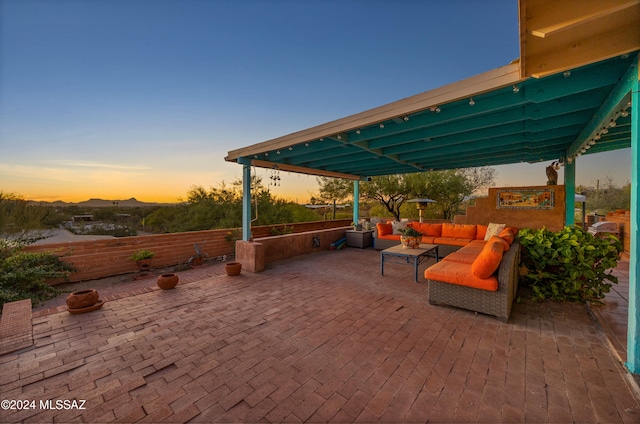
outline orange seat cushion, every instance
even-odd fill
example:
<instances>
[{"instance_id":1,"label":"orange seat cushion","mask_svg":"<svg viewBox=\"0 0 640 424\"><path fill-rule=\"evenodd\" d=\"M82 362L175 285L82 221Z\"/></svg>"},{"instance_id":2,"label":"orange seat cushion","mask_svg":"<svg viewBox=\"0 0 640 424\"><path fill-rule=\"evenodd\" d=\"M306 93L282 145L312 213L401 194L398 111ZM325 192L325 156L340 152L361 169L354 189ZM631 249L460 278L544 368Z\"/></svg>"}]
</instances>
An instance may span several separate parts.
<instances>
[{"instance_id":1,"label":"orange seat cushion","mask_svg":"<svg viewBox=\"0 0 640 424\"><path fill-rule=\"evenodd\" d=\"M503 242L499 240L498 236L492 236L471 266L472 273L478 278L485 279L491 276L498 268L502 259L504 248Z\"/></svg>"},{"instance_id":2,"label":"orange seat cushion","mask_svg":"<svg viewBox=\"0 0 640 424\"><path fill-rule=\"evenodd\" d=\"M436 237L431 236L427 236L423 235L422 238L421 243L424 244L436 244L435 241Z\"/></svg>"},{"instance_id":3,"label":"orange seat cushion","mask_svg":"<svg viewBox=\"0 0 640 424\"><path fill-rule=\"evenodd\" d=\"M424 277L428 280L432 280L490 291L497 291L498 287L498 281L497 277L493 275L486 279L482 279L474 275L471 271L471 265L449 261L441 261L424 270Z\"/></svg>"},{"instance_id":4,"label":"orange seat cushion","mask_svg":"<svg viewBox=\"0 0 640 424\"><path fill-rule=\"evenodd\" d=\"M472 240L476 238L476 225L464 224L460 224L442 223L442 237L457 238L461 238L468 239Z\"/></svg>"},{"instance_id":5,"label":"orange seat cushion","mask_svg":"<svg viewBox=\"0 0 640 424\"><path fill-rule=\"evenodd\" d=\"M377 227L377 232L378 236L382 236L390 234L394 233L393 232L393 227L391 223L379 223L375 226Z\"/></svg>"},{"instance_id":6,"label":"orange seat cushion","mask_svg":"<svg viewBox=\"0 0 640 424\"><path fill-rule=\"evenodd\" d=\"M436 244L440 244L454 246L465 246L474 240L467 238L445 237L437 237L439 238L434 238L434 243Z\"/></svg>"},{"instance_id":7,"label":"orange seat cushion","mask_svg":"<svg viewBox=\"0 0 640 424\"><path fill-rule=\"evenodd\" d=\"M442 259L444 261L451 261L471 265L484 248L486 242L484 241L475 240L475 241L470 243L458 250L449 254Z\"/></svg>"},{"instance_id":8,"label":"orange seat cushion","mask_svg":"<svg viewBox=\"0 0 640 424\"><path fill-rule=\"evenodd\" d=\"M390 240L395 240L400 241L401 234L386 234L384 235L376 237L379 239Z\"/></svg>"}]
</instances>

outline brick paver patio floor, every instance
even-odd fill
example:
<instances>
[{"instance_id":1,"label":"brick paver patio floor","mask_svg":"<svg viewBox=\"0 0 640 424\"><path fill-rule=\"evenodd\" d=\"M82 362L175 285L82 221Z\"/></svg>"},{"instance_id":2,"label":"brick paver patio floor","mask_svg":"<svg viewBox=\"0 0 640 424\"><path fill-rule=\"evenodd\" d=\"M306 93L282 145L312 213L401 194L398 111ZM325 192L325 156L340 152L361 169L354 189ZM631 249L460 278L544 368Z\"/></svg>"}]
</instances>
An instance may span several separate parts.
<instances>
[{"instance_id":1,"label":"brick paver patio floor","mask_svg":"<svg viewBox=\"0 0 640 424\"><path fill-rule=\"evenodd\" d=\"M33 313L33 346L0 357L0 399L35 401L34 409L0 410L0 422L112 422L485 422L603 422L640 423L640 408L622 366L609 348L604 335L584 305L522 302L515 305L509 323L468 311L428 305L426 282L413 283L411 267L390 264L382 278L379 271L379 253L373 250L348 249L314 254L279 262L261 273L227 277L219 264L199 270L202 276L168 291L139 289L135 296L115 296L97 311L75 315L64 312ZM55 400L84 400L83 409L56 409Z\"/></svg>"}]
</instances>

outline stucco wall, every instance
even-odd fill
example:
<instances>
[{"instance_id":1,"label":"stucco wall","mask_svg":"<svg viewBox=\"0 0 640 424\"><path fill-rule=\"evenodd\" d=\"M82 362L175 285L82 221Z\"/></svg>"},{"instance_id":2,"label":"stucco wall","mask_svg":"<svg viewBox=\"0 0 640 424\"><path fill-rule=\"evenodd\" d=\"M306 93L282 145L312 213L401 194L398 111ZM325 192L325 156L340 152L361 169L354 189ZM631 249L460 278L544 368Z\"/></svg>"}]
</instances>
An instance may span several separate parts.
<instances>
[{"instance_id":1,"label":"stucco wall","mask_svg":"<svg viewBox=\"0 0 640 424\"><path fill-rule=\"evenodd\" d=\"M502 223L519 228L531 228L535 229L545 227L551 231L559 231L564 227L565 219L565 187L562 185L554 186L501 187L490 188L487 197L477 198L474 207L467 207L466 215L456 216L454 222L459 223L477 224ZM504 190L553 190L554 194L554 204L553 208L549 210L527 209L506 209L498 208L497 203L497 196L499 191Z\"/></svg>"}]
</instances>

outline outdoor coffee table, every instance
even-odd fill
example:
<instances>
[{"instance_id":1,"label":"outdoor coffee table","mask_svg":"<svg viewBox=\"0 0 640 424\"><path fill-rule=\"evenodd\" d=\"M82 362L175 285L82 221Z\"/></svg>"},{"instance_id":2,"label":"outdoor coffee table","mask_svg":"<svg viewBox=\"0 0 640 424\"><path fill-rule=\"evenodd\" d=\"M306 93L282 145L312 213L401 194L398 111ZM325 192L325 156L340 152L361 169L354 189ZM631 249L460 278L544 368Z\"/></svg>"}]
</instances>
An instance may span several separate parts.
<instances>
[{"instance_id":1,"label":"outdoor coffee table","mask_svg":"<svg viewBox=\"0 0 640 424\"><path fill-rule=\"evenodd\" d=\"M412 249L410 248L404 248L401 244L381 251L381 275L384 275L384 268L385 262L388 262L413 265L415 282L418 282L418 266L422 263L430 258L435 258L437 263L439 259L438 254L438 245L428 244L420 244L419 248Z\"/></svg>"}]
</instances>

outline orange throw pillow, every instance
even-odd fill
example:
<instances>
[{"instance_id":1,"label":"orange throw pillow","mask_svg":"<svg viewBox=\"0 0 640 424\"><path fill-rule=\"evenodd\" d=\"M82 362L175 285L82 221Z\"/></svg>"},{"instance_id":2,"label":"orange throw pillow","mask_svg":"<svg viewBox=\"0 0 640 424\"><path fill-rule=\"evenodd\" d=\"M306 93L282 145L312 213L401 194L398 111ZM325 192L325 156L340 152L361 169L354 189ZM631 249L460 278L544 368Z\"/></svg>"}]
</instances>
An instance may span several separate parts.
<instances>
[{"instance_id":1,"label":"orange throw pillow","mask_svg":"<svg viewBox=\"0 0 640 424\"><path fill-rule=\"evenodd\" d=\"M490 277L498 268L502 259L504 250L504 246L501 241L497 240L492 237L486 244L482 251L474 261L471 268L474 275L479 278L485 279Z\"/></svg>"},{"instance_id":2,"label":"orange throw pillow","mask_svg":"<svg viewBox=\"0 0 640 424\"><path fill-rule=\"evenodd\" d=\"M510 228L506 228L500 232L499 237L500 237L507 241L510 245L514 242L515 238L515 234Z\"/></svg>"},{"instance_id":3,"label":"orange throw pillow","mask_svg":"<svg viewBox=\"0 0 640 424\"><path fill-rule=\"evenodd\" d=\"M393 227L391 223L379 223L375 226L377 226L377 230L378 236L382 236L392 234L393 232Z\"/></svg>"}]
</instances>

